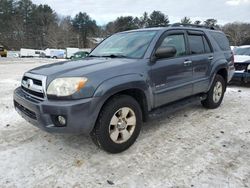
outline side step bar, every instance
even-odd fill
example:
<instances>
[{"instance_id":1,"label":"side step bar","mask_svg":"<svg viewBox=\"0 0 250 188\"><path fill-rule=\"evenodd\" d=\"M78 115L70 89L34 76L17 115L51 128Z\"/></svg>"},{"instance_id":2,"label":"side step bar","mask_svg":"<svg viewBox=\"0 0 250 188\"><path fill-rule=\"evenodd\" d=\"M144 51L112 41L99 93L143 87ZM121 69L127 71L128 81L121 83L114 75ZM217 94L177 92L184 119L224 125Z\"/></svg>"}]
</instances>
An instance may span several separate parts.
<instances>
[{"instance_id":1,"label":"side step bar","mask_svg":"<svg viewBox=\"0 0 250 188\"><path fill-rule=\"evenodd\" d=\"M206 99L207 97L207 95L205 94L199 94L194 96L182 99L178 101L173 102L155 109L150 112L149 111L148 118L150 119L154 119L163 115L166 115L171 114L179 110L183 109L188 106L195 104L197 104L201 101Z\"/></svg>"}]
</instances>

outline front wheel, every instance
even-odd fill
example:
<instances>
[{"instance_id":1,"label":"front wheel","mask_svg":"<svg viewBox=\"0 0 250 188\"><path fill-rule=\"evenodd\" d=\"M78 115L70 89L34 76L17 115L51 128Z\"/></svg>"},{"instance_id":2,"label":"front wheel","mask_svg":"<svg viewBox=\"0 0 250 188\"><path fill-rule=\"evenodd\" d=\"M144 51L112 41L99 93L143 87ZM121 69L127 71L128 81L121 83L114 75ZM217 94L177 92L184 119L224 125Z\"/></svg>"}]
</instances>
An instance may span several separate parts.
<instances>
[{"instance_id":1,"label":"front wheel","mask_svg":"<svg viewBox=\"0 0 250 188\"><path fill-rule=\"evenodd\" d=\"M207 98L205 100L201 101L202 104L205 108L212 109L218 108L221 104L224 97L224 95L226 88L226 83L225 79L221 76L220 75L216 75L212 85L210 89L207 94Z\"/></svg>"},{"instance_id":2,"label":"front wheel","mask_svg":"<svg viewBox=\"0 0 250 188\"><path fill-rule=\"evenodd\" d=\"M140 132L142 121L142 114L140 106L137 101L133 98L125 95L120 95L122 96L117 96L108 101L102 109L94 129L91 134L93 141L100 147L106 151L112 153L118 153L123 151L127 149L134 143L138 136Z\"/></svg>"}]
</instances>

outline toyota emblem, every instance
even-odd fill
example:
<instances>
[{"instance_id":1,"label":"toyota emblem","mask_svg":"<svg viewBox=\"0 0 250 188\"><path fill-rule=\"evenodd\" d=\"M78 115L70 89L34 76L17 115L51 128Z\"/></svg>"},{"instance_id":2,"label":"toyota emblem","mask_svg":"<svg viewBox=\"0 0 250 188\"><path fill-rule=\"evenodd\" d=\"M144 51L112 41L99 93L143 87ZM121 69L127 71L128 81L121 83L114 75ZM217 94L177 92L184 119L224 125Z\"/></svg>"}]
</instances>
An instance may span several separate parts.
<instances>
[{"instance_id":1,"label":"toyota emblem","mask_svg":"<svg viewBox=\"0 0 250 188\"><path fill-rule=\"evenodd\" d=\"M30 88L33 84L33 80L29 79L27 81L27 87Z\"/></svg>"}]
</instances>

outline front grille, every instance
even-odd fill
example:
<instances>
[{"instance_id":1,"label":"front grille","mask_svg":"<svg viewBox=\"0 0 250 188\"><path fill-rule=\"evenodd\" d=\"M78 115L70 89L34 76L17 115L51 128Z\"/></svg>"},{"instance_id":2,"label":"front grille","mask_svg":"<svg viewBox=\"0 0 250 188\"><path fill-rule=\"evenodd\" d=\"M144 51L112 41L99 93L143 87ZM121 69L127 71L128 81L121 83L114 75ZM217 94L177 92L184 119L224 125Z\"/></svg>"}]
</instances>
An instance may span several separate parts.
<instances>
[{"instance_id":1,"label":"front grille","mask_svg":"<svg viewBox=\"0 0 250 188\"><path fill-rule=\"evenodd\" d=\"M245 70L246 72L248 65L249 64L243 63L236 63L234 64L235 68L236 71L241 71Z\"/></svg>"},{"instance_id":2,"label":"front grille","mask_svg":"<svg viewBox=\"0 0 250 188\"><path fill-rule=\"evenodd\" d=\"M40 98L44 98L44 94L42 93L31 90L28 89L22 86L23 91L25 91L25 92L34 96L36 96Z\"/></svg>"},{"instance_id":3,"label":"front grille","mask_svg":"<svg viewBox=\"0 0 250 188\"><path fill-rule=\"evenodd\" d=\"M43 81L39 80L32 78L34 84L41 86L42 86L42 82ZM25 76L23 77L23 81L28 81L26 80L31 79L29 77Z\"/></svg>"},{"instance_id":4,"label":"front grille","mask_svg":"<svg viewBox=\"0 0 250 188\"><path fill-rule=\"evenodd\" d=\"M32 111L26 108L15 101L14 102L15 107L27 116L35 120L37 120L36 114Z\"/></svg>"},{"instance_id":5,"label":"front grille","mask_svg":"<svg viewBox=\"0 0 250 188\"><path fill-rule=\"evenodd\" d=\"M37 75L29 73L26 73L23 78L22 81L22 85L21 87L24 92L31 97L40 100L44 100L46 96L45 92L44 91L44 87L46 83L46 77L41 75Z\"/></svg>"}]
</instances>

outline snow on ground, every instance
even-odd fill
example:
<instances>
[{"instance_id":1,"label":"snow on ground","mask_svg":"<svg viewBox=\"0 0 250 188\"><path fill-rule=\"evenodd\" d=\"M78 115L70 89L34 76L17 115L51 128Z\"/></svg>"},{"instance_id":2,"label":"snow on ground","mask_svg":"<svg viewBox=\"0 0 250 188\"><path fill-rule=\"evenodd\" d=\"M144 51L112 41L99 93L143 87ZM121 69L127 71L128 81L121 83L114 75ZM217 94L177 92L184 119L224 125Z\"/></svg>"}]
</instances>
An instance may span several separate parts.
<instances>
[{"instance_id":1,"label":"snow on ground","mask_svg":"<svg viewBox=\"0 0 250 188\"><path fill-rule=\"evenodd\" d=\"M137 141L130 149L120 154L114 155L109 154L97 148L92 142L90 138L80 135L52 135L36 128L25 121L15 111L12 104L12 95L14 88L20 85L20 80L24 72L37 66L48 63L52 63L56 60L38 59L0 58L0 179L0 187L96 187L117 187L121 188L166 187L227 187L233 188L250 187L250 88L245 86L230 86L226 94L225 99L221 107L215 110L206 110L196 103L170 114L164 111L155 119L151 120L145 124Z\"/></svg>"}]
</instances>

